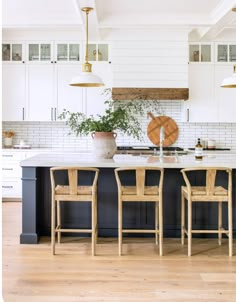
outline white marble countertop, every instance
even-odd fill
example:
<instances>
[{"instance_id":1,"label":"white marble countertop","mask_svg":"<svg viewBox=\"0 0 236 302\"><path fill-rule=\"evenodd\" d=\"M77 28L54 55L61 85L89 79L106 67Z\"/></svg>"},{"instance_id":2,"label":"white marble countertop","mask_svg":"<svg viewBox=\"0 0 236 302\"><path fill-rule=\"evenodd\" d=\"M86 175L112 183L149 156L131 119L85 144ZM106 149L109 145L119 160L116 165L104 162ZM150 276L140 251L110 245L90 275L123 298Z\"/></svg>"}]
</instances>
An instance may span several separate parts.
<instances>
[{"instance_id":1,"label":"white marble countertop","mask_svg":"<svg viewBox=\"0 0 236 302\"><path fill-rule=\"evenodd\" d=\"M95 159L91 153L70 153L64 152L62 153L48 153L36 155L20 162L21 167L41 167L64 166L75 166L109 168L121 167L136 166L156 166L166 168L176 168L199 167L230 167L236 169L236 153L230 152L218 153L204 152L203 161L196 161L193 153L186 155L182 155L177 157L173 156L165 156L161 160L159 156L145 155L134 155L118 154L113 157L113 159Z\"/></svg>"}]
</instances>

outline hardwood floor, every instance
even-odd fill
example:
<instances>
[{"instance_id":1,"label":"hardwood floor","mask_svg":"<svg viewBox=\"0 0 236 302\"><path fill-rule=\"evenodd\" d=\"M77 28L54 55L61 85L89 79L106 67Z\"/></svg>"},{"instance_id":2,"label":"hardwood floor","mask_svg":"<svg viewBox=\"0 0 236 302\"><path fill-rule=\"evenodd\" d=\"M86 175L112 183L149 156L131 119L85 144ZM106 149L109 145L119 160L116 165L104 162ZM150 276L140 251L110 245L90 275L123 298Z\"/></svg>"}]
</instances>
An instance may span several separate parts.
<instances>
[{"instance_id":1,"label":"hardwood floor","mask_svg":"<svg viewBox=\"0 0 236 302\"><path fill-rule=\"evenodd\" d=\"M125 255L119 258L117 238L100 239L97 248L97 256L91 257L91 239L84 239L66 238L67 243L57 247L57 255L52 257L49 238L42 238L39 245L19 245L19 238L21 227L21 202L2 202L3 228L3 254L2 258L3 274L3 296L5 302L22 302L55 301L60 302L81 301L85 302L92 301L118 302L123 301L166 301L188 301L219 302L236 301L236 246L234 242L234 254L232 258L228 257L228 241L224 239L222 247L217 246L217 240L199 239L193 239L193 257L187 257L187 246L182 247L179 239L164 238L164 257L159 256L158 248L154 244L154 239L126 239L123 248Z\"/></svg>"}]
</instances>

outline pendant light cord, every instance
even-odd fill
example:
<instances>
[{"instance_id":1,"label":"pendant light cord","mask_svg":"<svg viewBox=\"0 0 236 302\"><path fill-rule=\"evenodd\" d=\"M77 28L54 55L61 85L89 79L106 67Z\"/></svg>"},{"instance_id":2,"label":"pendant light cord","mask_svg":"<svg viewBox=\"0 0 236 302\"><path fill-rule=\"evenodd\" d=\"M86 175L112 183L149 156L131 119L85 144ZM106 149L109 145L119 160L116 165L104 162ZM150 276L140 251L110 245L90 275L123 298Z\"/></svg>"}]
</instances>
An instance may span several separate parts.
<instances>
[{"instance_id":1,"label":"pendant light cord","mask_svg":"<svg viewBox=\"0 0 236 302\"><path fill-rule=\"evenodd\" d=\"M85 59L85 63L88 63L88 16L89 12L87 9L86 14L86 50Z\"/></svg>"}]
</instances>

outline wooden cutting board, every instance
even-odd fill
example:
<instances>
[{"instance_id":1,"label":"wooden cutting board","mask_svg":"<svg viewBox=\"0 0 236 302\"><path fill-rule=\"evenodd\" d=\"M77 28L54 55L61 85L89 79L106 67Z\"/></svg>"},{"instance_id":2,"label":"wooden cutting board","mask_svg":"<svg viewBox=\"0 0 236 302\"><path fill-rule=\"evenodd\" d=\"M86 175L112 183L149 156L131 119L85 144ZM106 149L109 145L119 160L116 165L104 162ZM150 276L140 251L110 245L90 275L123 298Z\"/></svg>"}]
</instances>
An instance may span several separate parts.
<instances>
[{"instance_id":1,"label":"wooden cutting board","mask_svg":"<svg viewBox=\"0 0 236 302\"><path fill-rule=\"evenodd\" d=\"M171 118L167 116L161 116L155 117L150 111L148 114L151 118L152 119L149 124L147 128L147 133L148 137L153 144L159 146L160 144L160 129L163 125L165 134L165 138L163 142L163 147L166 147L171 145L177 140L179 132L178 127L175 121Z\"/></svg>"}]
</instances>

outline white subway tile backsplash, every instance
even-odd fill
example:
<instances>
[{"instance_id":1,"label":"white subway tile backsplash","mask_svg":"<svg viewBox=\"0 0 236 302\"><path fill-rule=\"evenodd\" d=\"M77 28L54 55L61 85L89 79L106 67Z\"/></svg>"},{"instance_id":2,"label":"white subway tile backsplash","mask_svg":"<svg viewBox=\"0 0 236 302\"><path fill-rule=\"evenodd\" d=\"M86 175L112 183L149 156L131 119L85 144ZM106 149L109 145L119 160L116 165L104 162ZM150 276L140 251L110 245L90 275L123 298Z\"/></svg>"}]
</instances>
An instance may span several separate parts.
<instances>
[{"instance_id":1,"label":"white subway tile backsplash","mask_svg":"<svg viewBox=\"0 0 236 302\"><path fill-rule=\"evenodd\" d=\"M2 130L12 130L16 133L13 139L13 144L18 144L22 140L36 148L43 148L62 149L74 151L84 150L82 151L92 150L92 140L90 135L86 136L77 137L73 134L69 135L70 131L69 127L63 122L59 121L60 122L2 122ZM178 125L179 129L179 136L174 145L186 148L188 147L192 147L196 144L196 140L199 136L202 140L207 140L208 138L215 139L217 147L227 147L236 150L236 123L188 123L182 122L182 102L174 101L160 101L161 114L172 117ZM145 116L139 117L144 133L144 140L141 142L117 132L117 145L150 145L151 143L146 134L146 130L151 118ZM155 115L158 115L154 112Z\"/></svg>"}]
</instances>

